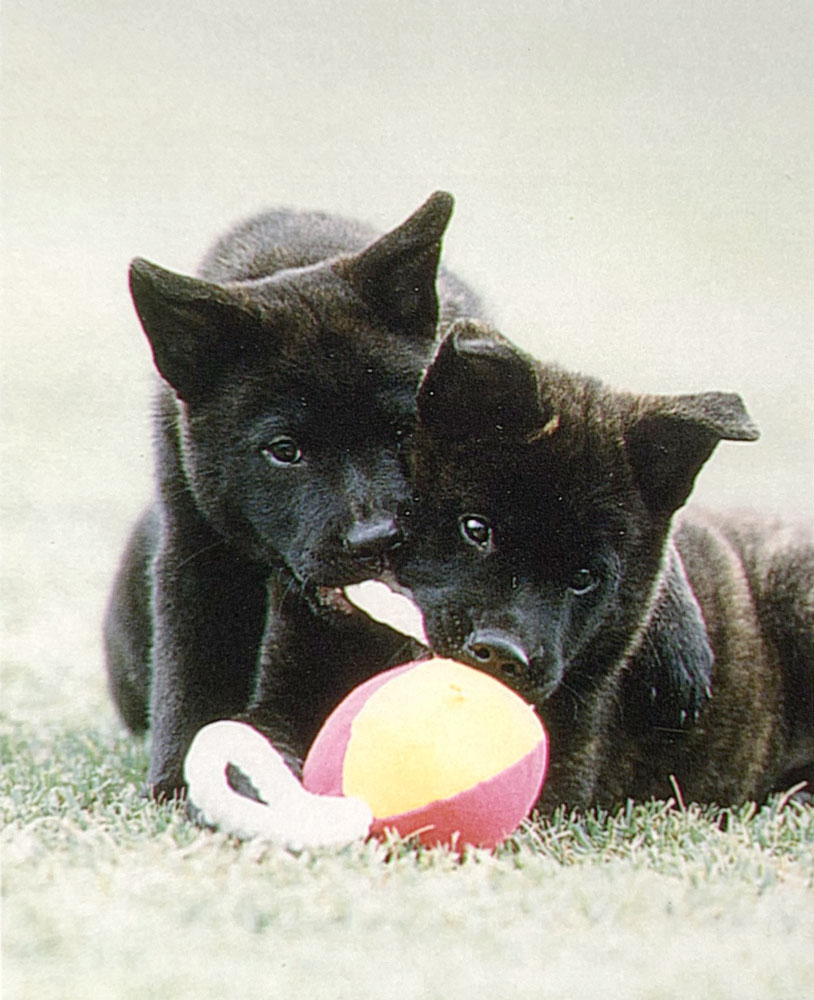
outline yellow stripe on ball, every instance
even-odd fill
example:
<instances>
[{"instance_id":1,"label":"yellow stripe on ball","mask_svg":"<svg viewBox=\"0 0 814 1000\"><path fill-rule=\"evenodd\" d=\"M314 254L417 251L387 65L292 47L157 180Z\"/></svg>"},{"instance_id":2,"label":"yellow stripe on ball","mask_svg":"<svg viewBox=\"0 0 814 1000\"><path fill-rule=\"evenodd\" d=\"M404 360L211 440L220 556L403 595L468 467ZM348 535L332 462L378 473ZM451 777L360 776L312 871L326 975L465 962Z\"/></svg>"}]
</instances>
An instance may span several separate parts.
<instances>
[{"instance_id":1,"label":"yellow stripe on ball","mask_svg":"<svg viewBox=\"0 0 814 1000\"><path fill-rule=\"evenodd\" d=\"M530 752L544 737L541 723L529 705L503 684L488 675L451 660L438 658L421 663L375 690L353 720L343 768L343 794L363 798L378 818L393 816L457 794L500 773Z\"/></svg>"}]
</instances>

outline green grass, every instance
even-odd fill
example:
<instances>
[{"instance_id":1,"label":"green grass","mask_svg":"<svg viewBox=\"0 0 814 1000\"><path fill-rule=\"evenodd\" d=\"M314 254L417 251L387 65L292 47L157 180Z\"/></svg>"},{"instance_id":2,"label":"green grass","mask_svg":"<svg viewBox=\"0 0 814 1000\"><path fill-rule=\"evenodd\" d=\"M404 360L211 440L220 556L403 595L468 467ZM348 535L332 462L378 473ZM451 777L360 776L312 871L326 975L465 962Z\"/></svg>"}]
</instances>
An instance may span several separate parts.
<instances>
[{"instance_id":1,"label":"green grass","mask_svg":"<svg viewBox=\"0 0 814 1000\"><path fill-rule=\"evenodd\" d=\"M294 853L261 843L243 842L190 825L180 808L148 802L138 794L148 759L145 745L122 734L110 720L71 729L54 722L36 725L6 719L2 727L2 778L5 987L7 998L351 998L732 997L799 998L814 981L814 807L778 798L765 807L718 811L671 803L631 804L616 814L558 815L550 824L531 823L494 855L475 850L461 859L444 850L422 850L401 842L360 844L338 852Z\"/></svg>"}]
</instances>

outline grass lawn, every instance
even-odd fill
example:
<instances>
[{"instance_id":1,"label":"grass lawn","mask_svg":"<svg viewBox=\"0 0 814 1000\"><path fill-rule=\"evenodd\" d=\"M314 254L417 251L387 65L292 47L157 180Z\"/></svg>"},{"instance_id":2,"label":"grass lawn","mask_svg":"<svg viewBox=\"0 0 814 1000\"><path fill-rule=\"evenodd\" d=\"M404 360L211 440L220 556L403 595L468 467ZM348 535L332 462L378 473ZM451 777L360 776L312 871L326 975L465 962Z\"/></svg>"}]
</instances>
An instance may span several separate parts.
<instances>
[{"instance_id":1,"label":"grass lawn","mask_svg":"<svg viewBox=\"0 0 814 1000\"><path fill-rule=\"evenodd\" d=\"M111 719L70 727L55 721L37 725L5 717L2 729L2 803L4 995L10 1000L57 998L345 998L730 997L801 998L814 980L814 808L778 799L765 808L719 813L661 803L631 806L615 815L560 816L550 825L531 824L495 855L475 851L461 860L442 850L422 851L403 844L363 844L338 852L296 854L260 843L244 843L193 827L173 806L156 806L138 796L147 761L146 746L123 735Z\"/></svg>"}]
</instances>

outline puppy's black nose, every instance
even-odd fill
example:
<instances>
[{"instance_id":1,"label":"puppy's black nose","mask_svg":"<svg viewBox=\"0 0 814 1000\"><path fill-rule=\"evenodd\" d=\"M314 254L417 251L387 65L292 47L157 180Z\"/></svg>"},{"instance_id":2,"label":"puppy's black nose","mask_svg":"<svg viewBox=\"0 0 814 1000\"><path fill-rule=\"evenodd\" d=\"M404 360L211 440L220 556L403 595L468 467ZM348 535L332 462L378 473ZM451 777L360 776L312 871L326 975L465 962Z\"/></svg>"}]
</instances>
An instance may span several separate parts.
<instances>
[{"instance_id":1,"label":"puppy's black nose","mask_svg":"<svg viewBox=\"0 0 814 1000\"><path fill-rule=\"evenodd\" d=\"M501 675L507 678L519 677L529 669L530 663L528 654L521 644L511 636L498 630L483 629L477 630L470 635L464 646L464 651L472 664L497 676Z\"/></svg>"},{"instance_id":2,"label":"puppy's black nose","mask_svg":"<svg viewBox=\"0 0 814 1000\"><path fill-rule=\"evenodd\" d=\"M393 518L382 518L378 519L355 523L348 532L344 540L344 546L349 555L358 560L363 561L378 559L394 547L401 540L401 532Z\"/></svg>"}]
</instances>

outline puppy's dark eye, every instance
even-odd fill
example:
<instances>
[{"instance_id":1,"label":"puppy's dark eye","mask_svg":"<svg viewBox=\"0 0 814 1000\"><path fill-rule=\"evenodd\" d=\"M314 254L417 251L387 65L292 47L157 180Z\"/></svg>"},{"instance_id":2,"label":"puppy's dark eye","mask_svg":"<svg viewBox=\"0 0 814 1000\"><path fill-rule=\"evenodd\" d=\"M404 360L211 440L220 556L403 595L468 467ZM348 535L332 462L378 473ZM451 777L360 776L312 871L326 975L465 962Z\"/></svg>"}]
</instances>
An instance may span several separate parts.
<instances>
[{"instance_id":1,"label":"puppy's dark eye","mask_svg":"<svg viewBox=\"0 0 814 1000\"><path fill-rule=\"evenodd\" d=\"M568 587L575 595L580 596L586 594L595 589L599 582L597 574L591 568L580 568L573 573L568 583Z\"/></svg>"},{"instance_id":2,"label":"puppy's dark eye","mask_svg":"<svg viewBox=\"0 0 814 1000\"><path fill-rule=\"evenodd\" d=\"M280 435L273 439L262 450L264 457L273 464L280 466L294 465L302 459L303 455L301 450L295 441L290 436Z\"/></svg>"},{"instance_id":3,"label":"puppy's dark eye","mask_svg":"<svg viewBox=\"0 0 814 1000\"><path fill-rule=\"evenodd\" d=\"M465 541L483 550L487 550L491 546L492 540L492 530L488 521L484 518L477 515L463 515L459 520L459 529Z\"/></svg>"}]
</instances>

